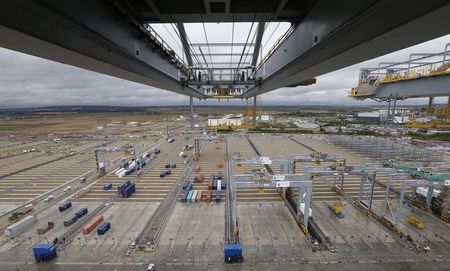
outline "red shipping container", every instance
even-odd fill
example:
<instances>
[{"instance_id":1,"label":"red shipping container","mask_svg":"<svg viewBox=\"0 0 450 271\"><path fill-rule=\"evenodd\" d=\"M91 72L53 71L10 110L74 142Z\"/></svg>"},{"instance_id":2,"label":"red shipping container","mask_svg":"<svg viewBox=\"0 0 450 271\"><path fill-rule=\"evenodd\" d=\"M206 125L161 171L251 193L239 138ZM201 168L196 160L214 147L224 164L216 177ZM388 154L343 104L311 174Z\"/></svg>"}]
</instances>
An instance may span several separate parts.
<instances>
[{"instance_id":1,"label":"red shipping container","mask_svg":"<svg viewBox=\"0 0 450 271\"><path fill-rule=\"evenodd\" d=\"M83 235L87 235L99 225L103 220L103 215L99 215L89 222L83 229Z\"/></svg>"},{"instance_id":2,"label":"red shipping container","mask_svg":"<svg viewBox=\"0 0 450 271\"><path fill-rule=\"evenodd\" d=\"M213 185L213 181L211 179L208 184L208 190L212 190Z\"/></svg>"}]
</instances>

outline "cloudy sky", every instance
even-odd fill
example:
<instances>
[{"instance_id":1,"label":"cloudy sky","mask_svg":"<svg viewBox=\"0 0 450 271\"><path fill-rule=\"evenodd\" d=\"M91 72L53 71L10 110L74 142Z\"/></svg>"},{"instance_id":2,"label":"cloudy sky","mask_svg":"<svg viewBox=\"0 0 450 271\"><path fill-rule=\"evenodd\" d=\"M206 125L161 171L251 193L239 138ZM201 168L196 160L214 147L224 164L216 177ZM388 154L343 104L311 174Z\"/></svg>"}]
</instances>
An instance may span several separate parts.
<instances>
[{"instance_id":1,"label":"cloudy sky","mask_svg":"<svg viewBox=\"0 0 450 271\"><path fill-rule=\"evenodd\" d=\"M110 105L133 106L180 105L188 104L188 97L85 70L5 49L0 47L0 108L53 106L54 105ZM281 89L262 95L262 105L361 105L375 102L358 102L346 97L346 92L357 84L359 68L375 66L379 61L405 61L412 52L438 52L443 51L445 44L450 42L450 34L443 37L411 47L330 73L317 77L317 84L306 87ZM426 104L426 99L411 99L405 103L412 104ZM217 103L217 101L197 102L198 105ZM281 25L277 30L275 25L270 26L277 31L282 31L285 26ZM173 38L173 47L177 47L176 42ZM234 101L238 104L246 104L241 101ZM446 99L440 99L436 102L442 102ZM262 42L267 42L268 36ZM246 38L244 34L240 39ZM265 31L269 33L274 31Z\"/></svg>"}]
</instances>

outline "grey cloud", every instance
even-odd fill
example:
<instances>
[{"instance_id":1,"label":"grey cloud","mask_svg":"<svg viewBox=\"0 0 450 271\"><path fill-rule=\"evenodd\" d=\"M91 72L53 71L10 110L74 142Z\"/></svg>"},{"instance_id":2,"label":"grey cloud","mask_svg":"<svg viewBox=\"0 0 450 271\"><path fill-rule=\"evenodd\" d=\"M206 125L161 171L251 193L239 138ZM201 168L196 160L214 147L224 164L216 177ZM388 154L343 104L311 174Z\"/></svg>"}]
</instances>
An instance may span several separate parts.
<instances>
[{"instance_id":1,"label":"grey cloud","mask_svg":"<svg viewBox=\"0 0 450 271\"><path fill-rule=\"evenodd\" d=\"M188 97L166 91L81 69L5 49L0 48L0 107L32 107L58 105L112 105L135 106L179 105L188 105ZM437 52L442 51L446 42L450 42L450 35L443 37L381 57L361 63L327 74L317 77L317 84L305 87L284 88L262 95L262 105L351 105L378 104L374 102L358 102L346 97L346 92L357 83L359 68L369 66L374 66L381 61L401 61L407 59L409 54L413 52ZM207 100L209 101L196 101L196 104L227 104L223 101ZM411 104L426 103L425 99L416 99L408 101L401 102L398 104ZM235 100L229 104L245 104L246 101ZM201 37L202 33L197 31L196 37ZM221 40L216 37L217 42Z\"/></svg>"}]
</instances>

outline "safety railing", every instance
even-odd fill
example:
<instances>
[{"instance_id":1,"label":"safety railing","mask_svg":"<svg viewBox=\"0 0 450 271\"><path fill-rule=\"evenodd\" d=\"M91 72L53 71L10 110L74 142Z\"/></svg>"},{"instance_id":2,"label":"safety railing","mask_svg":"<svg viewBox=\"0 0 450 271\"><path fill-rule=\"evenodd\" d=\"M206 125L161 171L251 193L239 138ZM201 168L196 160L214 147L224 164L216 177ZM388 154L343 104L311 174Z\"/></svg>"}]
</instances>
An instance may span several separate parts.
<instances>
[{"instance_id":1,"label":"safety railing","mask_svg":"<svg viewBox=\"0 0 450 271\"><path fill-rule=\"evenodd\" d=\"M416 53L410 54L408 61L400 62L380 62L376 68L362 68L360 71L358 86L357 88L353 88L346 94L349 96L354 97L371 95L377 86L381 84L386 84L409 80L413 80L423 78L450 74L450 43L447 43L443 52L431 54L429 53Z\"/></svg>"}]
</instances>

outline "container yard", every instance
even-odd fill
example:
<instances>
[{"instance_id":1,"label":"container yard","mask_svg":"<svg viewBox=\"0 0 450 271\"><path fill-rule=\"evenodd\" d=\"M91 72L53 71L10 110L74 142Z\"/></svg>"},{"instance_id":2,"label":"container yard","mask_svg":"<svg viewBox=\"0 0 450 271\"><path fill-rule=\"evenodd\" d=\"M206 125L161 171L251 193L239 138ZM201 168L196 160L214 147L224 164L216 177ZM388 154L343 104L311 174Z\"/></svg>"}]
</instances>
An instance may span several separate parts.
<instances>
[{"instance_id":1,"label":"container yard","mask_svg":"<svg viewBox=\"0 0 450 271\"><path fill-rule=\"evenodd\" d=\"M326 136L241 134L195 136L188 139L176 136L170 142L165 138L132 143L143 146L138 159L123 151L107 153L106 171L96 168L94 151L102 142L80 145L78 153L57 159L9 162L3 168L5 176L0 201L4 212L0 218L3 234L0 238L0 264L15 261L31 262L74 263L80 262L98 264L100 258L103 264L136 263L143 268L148 263L169 268L178 264L189 266L196 264L219 265L228 264L249 265L257 263L276 264L317 264L325 261L338 264L367 263L397 259L408 262L447 261L450 242L449 225L444 214L436 215L433 208L412 199L414 188L404 188L405 204L399 206L403 178L392 177L406 172L386 169L378 158L335 144ZM280 188L269 186L272 176L291 178L288 169L312 184L308 218L304 221L307 192L302 192L304 201L296 205L301 187ZM370 178L363 184L361 176L379 170L371 192ZM433 178L447 173L446 162L440 162ZM416 190L417 199L425 198L429 190L419 186ZM432 192L433 204L437 205L441 191L438 186ZM185 147L193 144L198 140L200 152ZM250 182L244 186L235 181L245 176ZM107 143L115 147L123 145L122 141ZM392 162L384 162L385 166L398 166ZM123 175L119 173L124 169L131 172ZM159 175L169 170L171 174ZM181 149L185 157L178 155Z\"/></svg>"}]
</instances>

